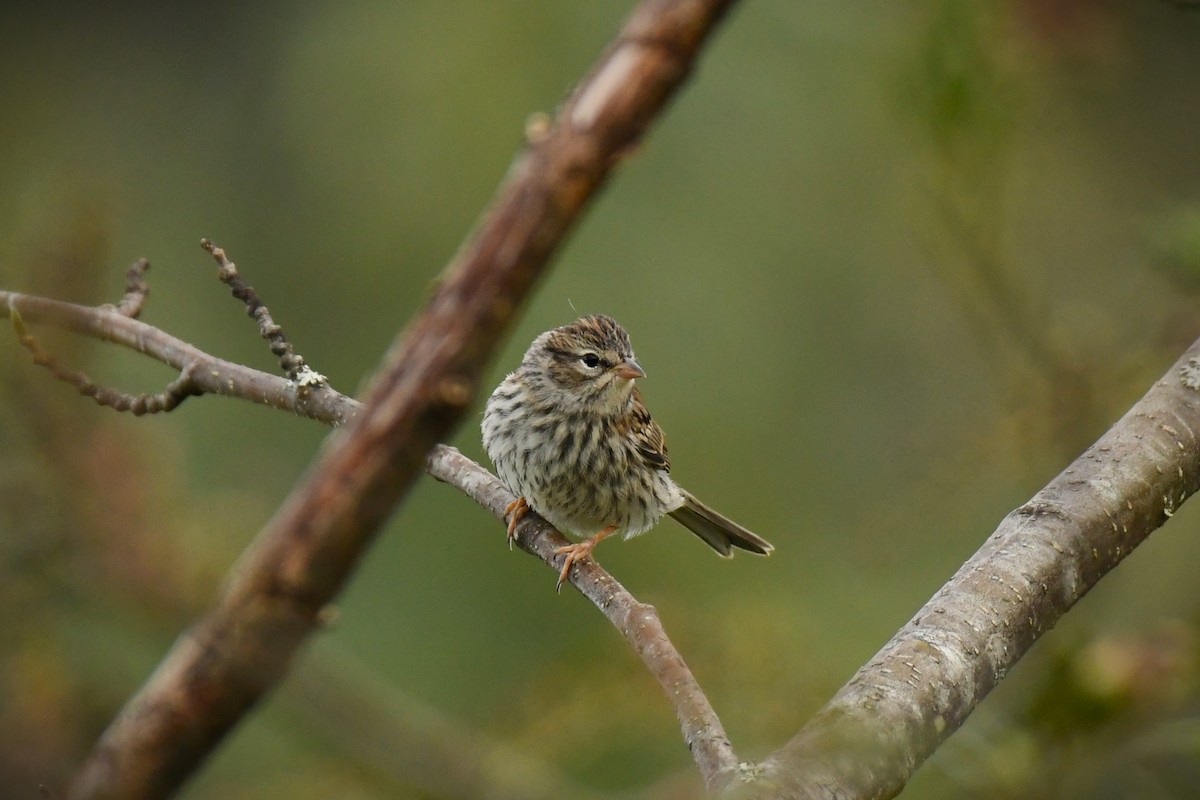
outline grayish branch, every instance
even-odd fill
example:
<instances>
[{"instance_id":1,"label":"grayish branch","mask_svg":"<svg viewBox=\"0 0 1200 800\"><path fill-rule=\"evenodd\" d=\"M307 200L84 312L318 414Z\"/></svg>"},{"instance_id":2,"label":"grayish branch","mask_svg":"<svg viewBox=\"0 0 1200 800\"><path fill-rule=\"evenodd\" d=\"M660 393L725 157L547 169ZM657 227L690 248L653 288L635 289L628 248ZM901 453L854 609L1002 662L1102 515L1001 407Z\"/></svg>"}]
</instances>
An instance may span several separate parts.
<instances>
[{"instance_id":1,"label":"grayish branch","mask_svg":"<svg viewBox=\"0 0 1200 800\"><path fill-rule=\"evenodd\" d=\"M1106 574L1177 510L1200 486L1200 340L1108 432L1024 505L1009 513L981 548L791 741L764 762L758 781L730 794L740 798L878 798L896 795L919 765L949 736L1043 634Z\"/></svg>"},{"instance_id":2,"label":"grayish branch","mask_svg":"<svg viewBox=\"0 0 1200 800\"><path fill-rule=\"evenodd\" d=\"M298 392L293 381L220 360L157 329L120 314L108 307L92 308L0 290L0 317L10 316L59 327L130 347L205 380L195 382L206 393L219 393L257 403L270 396L273 406L334 425L354 417L362 403L328 388L318 392ZM589 560L573 570L569 581L601 610L633 648L665 690L683 729L684 738L696 759L717 781L736 767L736 758L719 720L689 668L668 637L652 605L641 603L597 563ZM464 492L503 522L506 506L515 498L496 476L452 447L438 444L429 452L425 468L431 476ZM557 575L563 557L553 551L567 539L534 513L529 513L518 527L518 546L543 560Z\"/></svg>"},{"instance_id":3,"label":"grayish branch","mask_svg":"<svg viewBox=\"0 0 1200 800\"><path fill-rule=\"evenodd\" d=\"M274 319L254 288L243 280L234 263L229 260L224 250L206 238L201 240L202 248L211 255L218 264L218 278L229 287L234 296L244 304L248 315L257 322L261 337L267 341L272 353L279 359L280 367L286 376L303 387L323 385L326 379L309 368L302 356L296 353L292 344Z\"/></svg>"}]
</instances>

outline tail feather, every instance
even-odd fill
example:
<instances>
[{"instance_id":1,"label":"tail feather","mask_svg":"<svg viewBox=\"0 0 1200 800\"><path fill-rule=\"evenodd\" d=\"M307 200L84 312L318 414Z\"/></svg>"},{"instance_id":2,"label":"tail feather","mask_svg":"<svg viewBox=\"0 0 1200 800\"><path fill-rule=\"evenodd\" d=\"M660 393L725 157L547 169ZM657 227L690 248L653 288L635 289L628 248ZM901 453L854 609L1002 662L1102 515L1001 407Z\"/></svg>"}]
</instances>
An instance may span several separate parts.
<instances>
[{"instance_id":1,"label":"tail feather","mask_svg":"<svg viewBox=\"0 0 1200 800\"><path fill-rule=\"evenodd\" d=\"M685 501L681 507L671 512L671 516L694 533L724 557L731 557L733 547L762 555L769 555L774 549L770 543L707 506L683 490Z\"/></svg>"}]
</instances>

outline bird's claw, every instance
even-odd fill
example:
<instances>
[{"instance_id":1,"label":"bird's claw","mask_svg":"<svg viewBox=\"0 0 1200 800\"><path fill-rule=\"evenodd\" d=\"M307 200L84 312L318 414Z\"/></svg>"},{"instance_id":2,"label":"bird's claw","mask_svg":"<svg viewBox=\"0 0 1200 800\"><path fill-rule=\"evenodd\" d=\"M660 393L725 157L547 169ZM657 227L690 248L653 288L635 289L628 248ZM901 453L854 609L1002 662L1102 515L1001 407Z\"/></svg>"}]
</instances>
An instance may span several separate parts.
<instances>
[{"instance_id":1,"label":"bird's claw","mask_svg":"<svg viewBox=\"0 0 1200 800\"><path fill-rule=\"evenodd\" d=\"M554 550L555 555L566 554L556 585L556 591L560 593L563 585L568 579L571 568L577 562L589 558L595 546L597 539L588 539L581 542L558 547Z\"/></svg>"},{"instance_id":2,"label":"bird's claw","mask_svg":"<svg viewBox=\"0 0 1200 800\"><path fill-rule=\"evenodd\" d=\"M505 517L508 518L507 529L507 540L510 551L512 550L516 537L516 526L519 521L530 508L524 497L519 497L505 507Z\"/></svg>"},{"instance_id":3,"label":"bird's claw","mask_svg":"<svg viewBox=\"0 0 1200 800\"><path fill-rule=\"evenodd\" d=\"M561 592L561 588L568 578L571 567L579 561L591 558L592 552L598 543L612 534L617 530L617 526L611 525L581 542L562 546L555 549L554 555L565 554L564 562L556 586L556 591Z\"/></svg>"}]
</instances>

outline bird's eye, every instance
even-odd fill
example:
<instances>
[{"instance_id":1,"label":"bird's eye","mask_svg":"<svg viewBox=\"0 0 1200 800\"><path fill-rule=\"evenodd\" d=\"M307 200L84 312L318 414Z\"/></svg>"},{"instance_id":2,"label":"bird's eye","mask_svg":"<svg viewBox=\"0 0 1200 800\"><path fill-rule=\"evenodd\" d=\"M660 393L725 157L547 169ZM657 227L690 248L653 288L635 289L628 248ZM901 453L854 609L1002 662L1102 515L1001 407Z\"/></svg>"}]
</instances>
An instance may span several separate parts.
<instances>
[{"instance_id":1,"label":"bird's eye","mask_svg":"<svg viewBox=\"0 0 1200 800\"><path fill-rule=\"evenodd\" d=\"M584 365L589 368L593 369L601 365L601 359L597 354L588 352L584 354L581 358Z\"/></svg>"}]
</instances>

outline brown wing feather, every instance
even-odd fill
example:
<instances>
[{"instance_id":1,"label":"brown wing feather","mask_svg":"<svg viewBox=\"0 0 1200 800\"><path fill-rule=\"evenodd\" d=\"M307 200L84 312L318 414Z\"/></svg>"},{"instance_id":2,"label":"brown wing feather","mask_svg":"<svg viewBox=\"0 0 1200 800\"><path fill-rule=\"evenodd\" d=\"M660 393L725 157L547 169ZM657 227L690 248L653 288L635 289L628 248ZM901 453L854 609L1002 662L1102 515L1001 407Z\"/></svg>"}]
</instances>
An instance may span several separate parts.
<instances>
[{"instance_id":1,"label":"brown wing feather","mask_svg":"<svg viewBox=\"0 0 1200 800\"><path fill-rule=\"evenodd\" d=\"M626 434L633 440L638 452L649 465L669 472L670 467L664 433L661 428L652 418L636 386L633 388L631 412L628 418L630 427Z\"/></svg>"}]
</instances>

